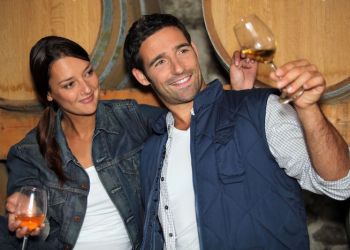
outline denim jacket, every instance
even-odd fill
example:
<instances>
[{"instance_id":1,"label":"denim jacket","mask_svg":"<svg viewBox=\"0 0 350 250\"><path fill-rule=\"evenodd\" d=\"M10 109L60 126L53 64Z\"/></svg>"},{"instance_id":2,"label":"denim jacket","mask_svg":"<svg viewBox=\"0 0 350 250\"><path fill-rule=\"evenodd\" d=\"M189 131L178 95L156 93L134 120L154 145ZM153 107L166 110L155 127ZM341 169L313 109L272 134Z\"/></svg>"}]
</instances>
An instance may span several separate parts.
<instances>
[{"instance_id":1,"label":"denim jacket","mask_svg":"<svg viewBox=\"0 0 350 250\"><path fill-rule=\"evenodd\" d=\"M118 101L101 101L98 106L96 117L96 126L93 137L92 154L93 161L99 177L109 196L121 215L127 230L133 249L138 249L141 243L142 233L143 214L140 195L140 185L138 168L139 164L139 157L144 140L151 134L150 124L160 114L160 110L144 105L137 105L136 101L128 100ZM56 175L47 165L40 152L36 137L36 129L32 130L23 140L11 148L8 157L7 165L9 173L8 194L12 193L22 186L27 185L39 186L47 190L49 199L47 216L49 232L44 242L37 242L38 246L32 245L32 249L40 248L41 243L52 249L69 249L73 248L77 240L85 215L89 190L89 177L70 150L65 139L61 125L62 112L58 110L55 127L56 139L60 147L64 173L68 180L61 186Z\"/></svg>"}]
</instances>

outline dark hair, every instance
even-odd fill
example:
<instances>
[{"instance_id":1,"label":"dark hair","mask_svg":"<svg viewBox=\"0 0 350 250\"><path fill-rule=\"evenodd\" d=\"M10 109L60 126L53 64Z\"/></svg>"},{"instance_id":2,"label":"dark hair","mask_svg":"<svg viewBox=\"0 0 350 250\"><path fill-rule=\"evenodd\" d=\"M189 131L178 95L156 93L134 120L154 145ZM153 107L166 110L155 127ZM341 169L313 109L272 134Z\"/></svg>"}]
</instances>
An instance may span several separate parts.
<instances>
[{"instance_id":1,"label":"dark hair","mask_svg":"<svg viewBox=\"0 0 350 250\"><path fill-rule=\"evenodd\" d=\"M69 56L88 61L90 61L88 53L78 44L66 38L55 36L48 36L39 40L32 48L30 52L30 69L35 91L40 102L46 107L39 121L37 128L37 138L41 154L42 154L48 165L55 173L62 184L67 179L63 173L62 162L59 145L55 139L55 132L54 127L57 105L53 102L49 102L47 99L47 95L50 90L49 84L51 65L57 60L63 57Z\"/></svg>"},{"instance_id":2,"label":"dark hair","mask_svg":"<svg viewBox=\"0 0 350 250\"><path fill-rule=\"evenodd\" d=\"M139 19L133 23L126 37L124 45L124 58L127 69L130 73L133 68L144 70L142 60L139 55L139 50L143 41L156 32L165 27L169 27L173 26L181 30L188 42L191 43L191 39L190 35L184 25L179 19L172 15L168 14L163 14L155 13L157 14L144 15Z\"/></svg>"}]
</instances>

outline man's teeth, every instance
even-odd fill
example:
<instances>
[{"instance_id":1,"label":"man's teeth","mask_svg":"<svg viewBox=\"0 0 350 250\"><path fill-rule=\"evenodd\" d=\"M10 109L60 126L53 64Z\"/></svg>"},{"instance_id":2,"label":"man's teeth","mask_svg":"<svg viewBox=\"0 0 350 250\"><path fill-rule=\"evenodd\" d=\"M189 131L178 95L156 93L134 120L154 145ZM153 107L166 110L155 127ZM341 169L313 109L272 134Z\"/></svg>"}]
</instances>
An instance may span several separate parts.
<instances>
[{"instance_id":1,"label":"man's teeth","mask_svg":"<svg viewBox=\"0 0 350 250\"><path fill-rule=\"evenodd\" d=\"M186 82L187 80L188 82L189 77L185 77L187 78L184 78L180 80L175 82L175 84L182 84Z\"/></svg>"}]
</instances>

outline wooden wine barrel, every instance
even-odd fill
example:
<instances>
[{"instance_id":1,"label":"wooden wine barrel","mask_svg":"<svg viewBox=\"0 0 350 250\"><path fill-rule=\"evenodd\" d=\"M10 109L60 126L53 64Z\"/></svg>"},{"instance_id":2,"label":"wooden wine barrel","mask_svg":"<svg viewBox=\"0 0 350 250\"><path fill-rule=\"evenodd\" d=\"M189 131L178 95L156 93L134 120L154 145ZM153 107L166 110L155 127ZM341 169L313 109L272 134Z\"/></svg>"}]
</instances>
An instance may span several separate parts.
<instances>
[{"instance_id":1,"label":"wooden wine barrel","mask_svg":"<svg viewBox=\"0 0 350 250\"><path fill-rule=\"evenodd\" d=\"M29 70L29 52L34 43L42 37L48 35L64 36L79 43L90 53L93 64L100 78L101 87L105 89L121 89L128 86L129 80L125 71L122 53L123 44L128 28L141 14L159 11L157 0L73 0L69 1L63 0L0 0L0 14L1 18L0 27L1 32L0 47L0 108L27 110L39 109L32 86Z\"/></svg>"},{"instance_id":2,"label":"wooden wine barrel","mask_svg":"<svg viewBox=\"0 0 350 250\"><path fill-rule=\"evenodd\" d=\"M158 0L30 0L0 0L0 14L1 18L0 27L1 34L0 46L0 160L5 159L10 146L17 142L32 128L37 124L42 108L36 99L32 86L29 70L29 52L34 43L44 36L55 35L67 37L79 43L90 53L93 63L100 78L102 90L101 99L118 98L136 98L142 103L158 104L150 93L144 93L132 89L124 90L128 85L129 80L125 71L122 53L122 48L126 33L132 23L143 14L159 12Z\"/></svg>"},{"instance_id":3,"label":"wooden wine barrel","mask_svg":"<svg viewBox=\"0 0 350 250\"><path fill-rule=\"evenodd\" d=\"M304 58L315 64L325 77L327 82L326 92L322 98L324 112L350 144L350 66L348 62L350 58L349 42L350 38L350 0L296 0L292 1L284 0L225 0L221 1L207 0L202 0L204 20L210 40L222 65L228 71L233 51L238 50L239 46L234 34L233 27L240 18L254 13L266 23L274 33L277 44L277 49L274 62L278 65L295 59ZM268 76L271 69L266 65L259 65L258 80L264 83L271 84Z\"/></svg>"}]
</instances>

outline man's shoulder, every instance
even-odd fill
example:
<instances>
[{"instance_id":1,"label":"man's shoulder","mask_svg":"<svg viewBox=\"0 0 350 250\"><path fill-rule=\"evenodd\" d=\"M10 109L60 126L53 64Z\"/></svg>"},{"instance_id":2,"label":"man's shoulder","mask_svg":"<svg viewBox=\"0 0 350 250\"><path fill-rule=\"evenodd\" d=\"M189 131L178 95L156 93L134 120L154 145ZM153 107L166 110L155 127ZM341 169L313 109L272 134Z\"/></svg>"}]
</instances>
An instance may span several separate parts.
<instances>
[{"instance_id":1,"label":"man's shoulder","mask_svg":"<svg viewBox=\"0 0 350 250\"><path fill-rule=\"evenodd\" d=\"M266 103L268 98L271 94L278 94L278 90L273 89L269 88L254 88L256 89L240 90L241 91L228 90L224 91L224 97L222 101L227 103L224 105L229 105L229 107L241 107L246 106L253 107L256 105L260 105Z\"/></svg>"}]
</instances>

